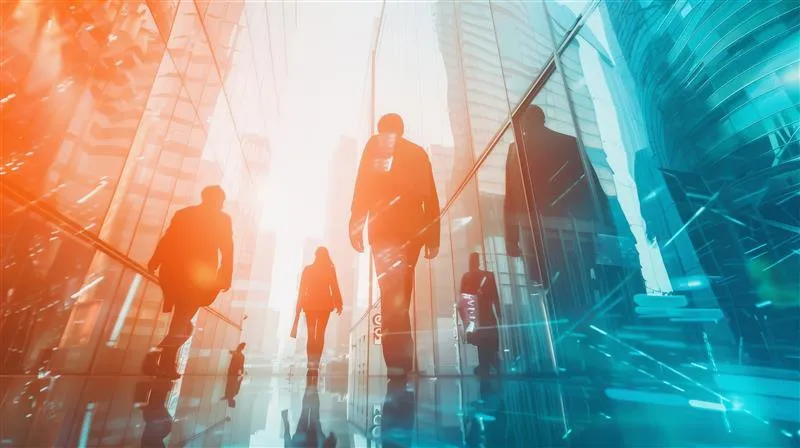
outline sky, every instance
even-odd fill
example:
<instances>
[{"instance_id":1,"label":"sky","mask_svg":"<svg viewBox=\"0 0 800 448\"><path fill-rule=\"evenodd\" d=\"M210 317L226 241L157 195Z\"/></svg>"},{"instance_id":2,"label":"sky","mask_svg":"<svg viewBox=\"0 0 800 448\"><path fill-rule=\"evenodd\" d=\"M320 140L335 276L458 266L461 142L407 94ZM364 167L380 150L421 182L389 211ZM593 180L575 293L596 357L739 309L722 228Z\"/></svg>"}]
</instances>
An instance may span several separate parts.
<instances>
[{"instance_id":1,"label":"sky","mask_svg":"<svg viewBox=\"0 0 800 448\"><path fill-rule=\"evenodd\" d=\"M262 221L264 227L276 233L276 259L271 276L270 307L281 312L278 334L288 334L296 298L300 271L304 263L303 249L307 239L322 239L327 217L327 196L329 161L342 135L361 139L366 131L369 56L375 22L380 12L380 4L350 4L306 3L299 5L297 29L287 42L287 75L279 92L280 116L270 138L273 153L266 194L266 213ZM287 338L279 340L279 354L286 348Z\"/></svg>"}]
</instances>

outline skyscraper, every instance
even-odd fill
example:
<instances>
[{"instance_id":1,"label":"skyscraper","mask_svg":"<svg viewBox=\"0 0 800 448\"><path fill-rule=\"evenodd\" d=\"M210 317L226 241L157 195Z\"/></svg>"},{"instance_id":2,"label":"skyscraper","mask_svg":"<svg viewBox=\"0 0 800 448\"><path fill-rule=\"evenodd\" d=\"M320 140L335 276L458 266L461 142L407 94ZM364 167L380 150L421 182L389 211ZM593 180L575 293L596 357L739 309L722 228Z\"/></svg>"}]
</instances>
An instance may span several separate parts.
<instances>
[{"instance_id":1,"label":"skyscraper","mask_svg":"<svg viewBox=\"0 0 800 448\"><path fill-rule=\"evenodd\" d=\"M666 196L670 212L680 215L680 225L664 226L654 216L664 213L652 208L647 210L661 250L678 238L695 247L702 268L700 277L707 291L712 292L730 323L733 335L747 347L762 347L763 338L773 338L773 348L798 338L797 326L772 327L770 315L779 312L783 321L797 319L797 306L755 307L762 303L784 301L789 291L797 291L797 235L789 230L798 223L797 171L796 162L800 147L796 137L800 115L798 72L800 68L797 33L794 26L800 19L800 10L791 2L716 2L604 2L599 8L604 22L614 33L613 57L626 61L630 76L627 86L641 106L649 150L637 153L636 167L646 170L653 165L660 167L662 189L652 193ZM763 362L772 356L760 349L749 355ZM667 270L680 272L682 267L668 261ZM675 25L661 28L667 19ZM685 36L706 36L696 40Z\"/></svg>"}]
</instances>

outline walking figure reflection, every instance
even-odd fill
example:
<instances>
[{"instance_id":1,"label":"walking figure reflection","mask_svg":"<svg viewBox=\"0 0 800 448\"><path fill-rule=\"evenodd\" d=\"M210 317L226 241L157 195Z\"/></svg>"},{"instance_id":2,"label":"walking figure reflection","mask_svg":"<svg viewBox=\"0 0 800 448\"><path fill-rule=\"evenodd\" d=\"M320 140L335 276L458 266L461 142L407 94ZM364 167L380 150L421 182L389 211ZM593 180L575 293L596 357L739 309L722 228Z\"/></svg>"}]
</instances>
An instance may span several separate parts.
<instances>
[{"instance_id":1,"label":"walking figure reflection","mask_svg":"<svg viewBox=\"0 0 800 448\"><path fill-rule=\"evenodd\" d=\"M412 439L416 413L416 395L414 390L409 388L405 381L391 380L387 384L387 389L381 413L381 442L383 447L413 447Z\"/></svg>"},{"instance_id":2,"label":"walking figure reflection","mask_svg":"<svg viewBox=\"0 0 800 448\"><path fill-rule=\"evenodd\" d=\"M438 254L440 242L439 204L430 159L423 148L403 138L404 126L402 118L396 114L387 114L378 121L378 134L370 138L362 154L353 197L349 227L352 247L359 252L364 252L363 232L369 216L368 231L380 292L382 347L389 378L405 377L413 368L414 353L409 312L414 282L414 272L421 249L424 245L426 258L431 259Z\"/></svg>"},{"instance_id":3,"label":"walking figure reflection","mask_svg":"<svg viewBox=\"0 0 800 448\"><path fill-rule=\"evenodd\" d=\"M246 343L240 343L235 351L231 351L231 359L227 374L227 379L225 393L223 400L227 400L228 406L235 409L236 403L235 398L238 394L240 390L244 375L244 368L245 358L243 353Z\"/></svg>"},{"instance_id":4,"label":"walking figure reflection","mask_svg":"<svg viewBox=\"0 0 800 448\"><path fill-rule=\"evenodd\" d=\"M467 446L471 448L482 448L498 446L512 446L516 445L509 435L502 396L497 387L488 380L484 379L480 381L480 399L472 403L465 424L465 441Z\"/></svg>"},{"instance_id":5,"label":"walking figure reflection","mask_svg":"<svg viewBox=\"0 0 800 448\"><path fill-rule=\"evenodd\" d=\"M460 295L459 312L464 323L467 342L477 347L479 364L475 369L475 373L479 375L490 374L493 367L500 374L499 355L499 337L498 326L501 316L501 309L496 281L494 273L480 269L480 255L472 252L469 259L469 271L462 276L460 288Z\"/></svg>"},{"instance_id":6,"label":"walking figure reflection","mask_svg":"<svg viewBox=\"0 0 800 448\"><path fill-rule=\"evenodd\" d=\"M141 408L145 424L141 440L141 447L146 448L154 447L163 448L167 446L164 440L171 432L173 425L173 417L169 413L166 407L166 402L173 385L171 381L158 380L148 383L144 383L146 398L146 404Z\"/></svg>"},{"instance_id":7,"label":"walking figure reflection","mask_svg":"<svg viewBox=\"0 0 800 448\"><path fill-rule=\"evenodd\" d=\"M301 278L294 321L290 336L296 338L299 320L301 311L305 313L308 332L307 348L308 368L308 374L312 376L317 375L324 346L325 331L331 311L335 310L339 316L342 312L342 299L334 266L327 249L323 246L316 249L314 262L304 268Z\"/></svg>"},{"instance_id":8,"label":"walking figure reflection","mask_svg":"<svg viewBox=\"0 0 800 448\"><path fill-rule=\"evenodd\" d=\"M282 417L284 432L284 443L285 447L303 447L326 448L333 448L337 446L337 438L333 432L329 432L327 437L322 429L320 419L320 400L316 378L309 378L306 383L306 387L302 402L302 411L296 427L294 435L292 435L288 418L288 410L282 410Z\"/></svg>"},{"instance_id":9,"label":"walking figure reflection","mask_svg":"<svg viewBox=\"0 0 800 448\"><path fill-rule=\"evenodd\" d=\"M609 372L613 365L595 350L589 350L582 337L566 338L566 334L584 325L594 317L586 311L592 310L598 297L611 297L612 290L621 296L645 289L640 268L625 260L623 254L628 244L633 248L633 238L628 229L624 235L617 231L609 197L604 191L595 170L573 136L554 131L545 125L546 116L540 107L531 104L519 120L515 142L510 145L506 167L506 184L504 208L506 247L509 256L524 257L531 293L539 292L547 298L548 308L537 318L551 323L541 331L555 331L561 339L558 362L552 352L542 352L540 356L549 358L550 369L566 369L574 372L592 369L595 377L600 371ZM571 322L567 326L559 328L558 320ZM596 338L598 334L589 330L587 338ZM530 209L526 198L530 199Z\"/></svg>"},{"instance_id":10,"label":"walking figure reflection","mask_svg":"<svg viewBox=\"0 0 800 448\"><path fill-rule=\"evenodd\" d=\"M192 320L201 307L211 305L221 291L226 291L232 286L233 244L231 219L222 209L225 199L225 193L220 186L211 186L203 189L201 204L178 210L160 241L148 265L150 272L158 274L163 295L163 312L173 312L168 332L159 345L159 349L147 355L142 366L144 374L153 374L175 380L181 376L177 371L177 357L179 349L190 338L194 328Z\"/></svg>"}]
</instances>

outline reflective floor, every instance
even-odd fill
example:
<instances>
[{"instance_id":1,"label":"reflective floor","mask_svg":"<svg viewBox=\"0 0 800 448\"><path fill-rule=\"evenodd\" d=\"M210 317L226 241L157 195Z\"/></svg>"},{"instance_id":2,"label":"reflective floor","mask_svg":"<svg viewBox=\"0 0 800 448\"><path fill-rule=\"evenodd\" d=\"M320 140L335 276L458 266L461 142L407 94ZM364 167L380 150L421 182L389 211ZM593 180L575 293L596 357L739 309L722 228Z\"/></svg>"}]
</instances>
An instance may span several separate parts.
<instances>
[{"instance_id":1,"label":"reflective floor","mask_svg":"<svg viewBox=\"0 0 800 448\"><path fill-rule=\"evenodd\" d=\"M191 376L177 382L157 381L140 377L95 378L75 377L2 377L1 446L250 446L267 447L298 446L335 447L406 446L532 447L537 446L604 447L641 446L797 446L800 435L800 400L797 373L777 370L737 371L735 367L720 366L713 388L703 384L702 374L671 382L656 379L661 373L654 371L623 387L611 381L602 387L584 379L533 379L421 378L399 383L376 378L348 385L347 377L321 377L315 382L302 377L248 375L241 382L220 377Z\"/></svg>"}]
</instances>

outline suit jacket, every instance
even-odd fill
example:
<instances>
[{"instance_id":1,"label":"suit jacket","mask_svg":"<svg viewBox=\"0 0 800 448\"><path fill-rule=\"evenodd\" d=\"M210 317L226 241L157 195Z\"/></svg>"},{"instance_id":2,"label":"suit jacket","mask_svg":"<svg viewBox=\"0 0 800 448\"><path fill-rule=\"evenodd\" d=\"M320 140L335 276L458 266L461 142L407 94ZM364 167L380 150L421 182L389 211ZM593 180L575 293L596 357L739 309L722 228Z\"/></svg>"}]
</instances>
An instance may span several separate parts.
<instances>
[{"instance_id":1,"label":"suit jacket","mask_svg":"<svg viewBox=\"0 0 800 448\"><path fill-rule=\"evenodd\" d=\"M526 133L522 138L524 157L519 156L517 144L512 143L509 148L506 166L506 178L504 212L507 244L516 245L519 241L519 227L529 219L536 225L538 221L535 216L529 216L525 201L525 190L534 200L540 216L546 217L569 218L614 227L608 199L604 194L594 169L589 169L587 174L583 168L577 142L574 137L556 132L544 127ZM592 188L599 194L598 202L601 216L597 216L592 203Z\"/></svg>"},{"instance_id":2,"label":"suit jacket","mask_svg":"<svg viewBox=\"0 0 800 448\"><path fill-rule=\"evenodd\" d=\"M397 141L394 151L391 169L387 172L381 172L374 168L378 142L377 136L373 136L366 145L360 162L351 209L352 217L356 219L363 219L369 216L368 232L370 244L380 243L401 244L408 242L420 243L430 247L439 247L440 241L439 202L430 161L427 154L423 148L402 138Z\"/></svg>"},{"instance_id":3,"label":"suit jacket","mask_svg":"<svg viewBox=\"0 0 800 448\"><path fill-rule=\"evenodd\" d=\"M477 271L469 271L462 275L460 288L460 292L477 296L478 320L478 324L483 327L496 327L501 314L497 283L494 274L489 271L479 270Z\"/></svg>"},{"instance_id":4,"label":"suit jacket","mask_svg":"<svg viewBox=\"0 0 800 448\"><path fill-rule=\"evenodd\" d=\"M150 264L160 266L159 278L164 296L164 310L169 311L179 301L198 306L206 306L212 303L222 284L229 284L232 278L233 248L232 224L229 216L220 210L199 205L185 208L177 211L157 246Z\"/></svg>"},{"instance_id":5,"label":"suit jacket","mask_svg":"<svg viewBox=\"0 0 800 448\"><path fill-rule=\"evenodd\" d=\"M325 311L329 312L335 309L342 307L342 298L334 266L323 266L314 264L305 267L301 275L300 289L297 308L298 312L302 310L307 311Z\"/></svg>"}]
</instances>

